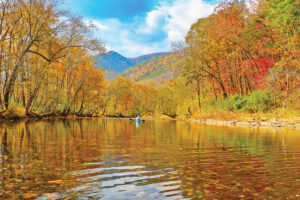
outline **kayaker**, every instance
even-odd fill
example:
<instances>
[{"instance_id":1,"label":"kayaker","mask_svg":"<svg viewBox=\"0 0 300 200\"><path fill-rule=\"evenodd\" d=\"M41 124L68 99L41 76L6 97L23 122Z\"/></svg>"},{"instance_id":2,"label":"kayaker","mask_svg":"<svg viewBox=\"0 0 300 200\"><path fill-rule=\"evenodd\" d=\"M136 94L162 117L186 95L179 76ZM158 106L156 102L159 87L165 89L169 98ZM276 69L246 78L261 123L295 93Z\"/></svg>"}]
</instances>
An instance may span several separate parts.
<instances>
[{"instance_id":1,"label":"kayaker","mask_svg":"<svg viewBox=\"0 0 300 200\"><path fill-rule=\"evenodd\" d=\"M135 123L141 123L141 119L140 119L139 115L137 116L135 121L137 122Z\"/></svg>"}]
</instances>

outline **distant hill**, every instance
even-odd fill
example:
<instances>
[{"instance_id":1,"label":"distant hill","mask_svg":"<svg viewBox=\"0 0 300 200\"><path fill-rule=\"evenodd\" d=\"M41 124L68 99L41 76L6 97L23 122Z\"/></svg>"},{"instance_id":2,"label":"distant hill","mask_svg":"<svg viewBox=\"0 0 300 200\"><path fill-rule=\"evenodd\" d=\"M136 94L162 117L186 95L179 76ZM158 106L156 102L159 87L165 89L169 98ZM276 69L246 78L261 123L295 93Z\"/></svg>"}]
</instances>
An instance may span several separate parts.
<instances>
[{"instance_id":1,"label":"distant hill","mask_svg":"<svg viewBox=\"0 0 300 200\"><path fill-rule=\"evenodd\" d=\"M145 55L134 58L127 58L118 53L114 51L109 51L108 53L99 55L94 58L96 67L98 68L102 68L108 72L107 78L109 79L113 78L122 72L123 72L129 68L139 63L157 56L169 54L165 52L161 53L157 53Z\"/></svg>"},{"instance_id":2,"label":"distant hill","mask_svg":"<svg viewBox=\"0 0 300 200\"><path fill-rule=\"evenodd\" d=\"M107 71L109 72L108 77L110 78L119 73L133 66L134 64L127 58L123 56L118 53L113 51L109 51L108 53L101 55L96 56L95 59L95 64L97 68L102 68Z\"/></svg>"},{"instance_id":3,"label":"distant hill","mask_svg":"<svg viewBox=\"0 0 300 200\"><path fill-rule=\"evenodd\" d=\"M184 61L184 54L181 50L181 52L171 53L151 58L153 59L146 60L128 69L120 74L120 75L131 79L135 81L142 82L158 84L162 84L166 81L177 76L181 71L183 67Z\"/></svg>"},{"instance_id":4,"label":"distant hill","mask_svg":"<svg viewBox=\"0 0 300 200\"><path fill-rule=\"evenodd\" d=\"M170 52L161 52L159 53L155 53L141 56L134 58L129 58L130 61L135 65L142 62L146 60L153 59L151 58L156 57L164 55L170 54Z\"/></svg>"}]
</instances>

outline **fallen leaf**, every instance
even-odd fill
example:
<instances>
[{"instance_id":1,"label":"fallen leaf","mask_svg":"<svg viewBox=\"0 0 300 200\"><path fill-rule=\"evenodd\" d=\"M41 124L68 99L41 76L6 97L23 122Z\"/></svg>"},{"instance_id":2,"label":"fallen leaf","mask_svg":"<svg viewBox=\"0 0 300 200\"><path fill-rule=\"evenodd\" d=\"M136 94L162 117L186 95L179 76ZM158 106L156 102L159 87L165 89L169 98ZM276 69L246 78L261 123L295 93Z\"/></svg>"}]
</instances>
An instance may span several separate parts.
<instances>
[{"instance_id":1,"label":"fallen leaf","mask_svg":"<svg viewBox=\"0 0 300 200\"><path fill-rule=\"evenodd\" d=\"M58 193L47 193L43 194L43 196L47 196L49 198L56 198L58 195Z\"/></svg>"},{"instance_id":2,"label":"fallen leaf","mask_svg":"<svg viewBox=\"0 0 300 200\"><path fill-rule=\"evenodd\" d=\"M65 182L62 180L55 180L53 181L48 181L48 183L53 184L63 184Z\"/></svg>"},{"instance_id":3,"label":"fallen leaf","mask_svg":"<svg viewBox=\"0 0 300 200\"><path fill-rule=\"evenodd\" d=\"M25 199L29 199L38 197L39 195L40 194L36 194L26 193L28 194L23 194L23 198Z\"/></svg>"}]
</instances>

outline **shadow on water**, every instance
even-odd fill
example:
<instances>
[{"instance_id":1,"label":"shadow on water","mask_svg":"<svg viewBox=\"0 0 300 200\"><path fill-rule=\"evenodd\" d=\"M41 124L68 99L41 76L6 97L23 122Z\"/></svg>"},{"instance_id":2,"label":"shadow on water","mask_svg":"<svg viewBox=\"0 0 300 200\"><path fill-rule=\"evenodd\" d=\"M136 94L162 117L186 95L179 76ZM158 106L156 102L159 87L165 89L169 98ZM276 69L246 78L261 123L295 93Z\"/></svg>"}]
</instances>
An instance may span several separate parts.
<instances>
[{"instance_id":1,"label":"shadow on water","mask_svg":"<svg viewBox=\"0 0 300 200\"><path fill-rule=\"evenodd\" d=\"M98 119L79 119L57 120L53 119L44 121L32 122L20 122L12 124L1 124L0 147L1 181L0 190L0 198L5 199L35 198L40 199L70 198L75 199L219 199L296 199L300 194L300 133L295 131L282 129L268 129L240 127L207 126L194 123L170 121L147 121L138 126L128 120Z\"/></svg>"}]
</instances>

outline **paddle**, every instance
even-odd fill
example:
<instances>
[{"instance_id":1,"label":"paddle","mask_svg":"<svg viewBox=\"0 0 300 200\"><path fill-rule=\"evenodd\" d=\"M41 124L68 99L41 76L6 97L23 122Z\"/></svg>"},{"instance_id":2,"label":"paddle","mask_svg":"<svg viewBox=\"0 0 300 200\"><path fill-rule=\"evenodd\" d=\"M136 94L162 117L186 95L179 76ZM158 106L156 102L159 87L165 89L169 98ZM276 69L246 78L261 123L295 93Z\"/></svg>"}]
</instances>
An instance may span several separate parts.
<instances>
[{"instance_id":1,"label":"paddle","mask_svg":"<svg viewBox=\"0 0 300 200\"><path fill-rule=\"evenodd\" d=\"M131 119L128 120L132 121L136 121L136 119L129 118ZM141 120L140 123L143 122L147 121L145 120Z\"/></svg>"}]
</instances>

